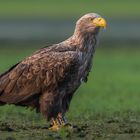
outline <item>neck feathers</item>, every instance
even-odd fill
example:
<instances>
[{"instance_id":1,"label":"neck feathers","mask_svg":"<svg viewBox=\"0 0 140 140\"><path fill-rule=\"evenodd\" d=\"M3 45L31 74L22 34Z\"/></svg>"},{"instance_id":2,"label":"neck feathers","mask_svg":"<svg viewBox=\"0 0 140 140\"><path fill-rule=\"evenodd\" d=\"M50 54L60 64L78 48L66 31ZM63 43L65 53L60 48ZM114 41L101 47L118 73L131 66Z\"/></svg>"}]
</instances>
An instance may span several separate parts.
<instances>
[{"instance_id":1,"label":"neck feathers","mask_svg":"<svg viewBox=\"0 0 140 140\"><path fill-rule=\"evenodd\" d=\"M82 50L80 51L85 51L89 50L89 47L93 47L91 48L95 49L96 43L97 42L96 39L97 35L99 31L98 29L93 33L87 33L81 32L77 30L75 31L73 36L72 37L72 38L79 48L78 49Z\"/></svg>"}]
</instances>

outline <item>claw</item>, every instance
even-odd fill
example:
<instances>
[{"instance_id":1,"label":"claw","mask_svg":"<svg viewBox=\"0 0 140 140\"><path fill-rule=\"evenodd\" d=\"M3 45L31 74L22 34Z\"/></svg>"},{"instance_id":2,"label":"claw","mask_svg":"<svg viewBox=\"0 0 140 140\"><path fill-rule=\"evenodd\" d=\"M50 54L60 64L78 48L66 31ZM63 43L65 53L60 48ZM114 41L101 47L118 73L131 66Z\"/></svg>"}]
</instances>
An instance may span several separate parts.
<instances>
[{"instance_id":1,"label":"claw","mask_svg":"<svg viewBox=\"0 0 140 140\"><path fill-rule=\"evenodd\" d=\"M58 125L54 125L51 127L47 129L53 131L58 131L59 130L59 126Z\"/></svg>"},{"instance_id":2,"label":"claw","mask_svg":"<svg viewBox=\"0 0 140 140\"><path fill-rule=\"evenodd\" d=\"M52 118L53 124L53 126L49 128L49 130L56 131L57 131L61 128L73 128L73 126L69 123L67 121L63 115L61 114L63 113L59 113L57 117L58 118Z\"/></svg>"},{"instance_id":3,"label":"claw","mask_svg":"<svg viewBox=\"0 0 140 140\"><path fill-rule=\"evenodd\" d=\"M59 129L59 123L57 119L56 120L53 118L52 117L53 125L49 128L47 129L53 131L58 131Z\"/></svg>"}]
</instances>

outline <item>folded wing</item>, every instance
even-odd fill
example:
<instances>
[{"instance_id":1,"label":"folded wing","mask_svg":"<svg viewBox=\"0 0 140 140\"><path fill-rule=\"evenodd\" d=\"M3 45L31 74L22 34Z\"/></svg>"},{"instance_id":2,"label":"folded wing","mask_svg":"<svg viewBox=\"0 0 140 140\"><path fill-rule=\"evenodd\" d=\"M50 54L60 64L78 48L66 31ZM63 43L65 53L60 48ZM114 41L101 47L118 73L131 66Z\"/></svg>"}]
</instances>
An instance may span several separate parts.
<instances>
[{"instance_id":1,"label":"folded wing","mask_svg":"<svg viewBox=\"0 0 140 140\"><path fill-rule=\"evenodd\" d=\"M77 69L78 65L78 54L74 51L58 52L60 51L54 52L55 51L48 52L47 53L45 49L42 49L42 50L25 59L21 62L14 66L6 72L4 74L0 75L0 102L11 103L18 103L26 100L31 97L35 95L42 94L43 91L53 88L61 81L67 77L70 73L70 72L74 72Z\"/></svg>"}]
</instances>

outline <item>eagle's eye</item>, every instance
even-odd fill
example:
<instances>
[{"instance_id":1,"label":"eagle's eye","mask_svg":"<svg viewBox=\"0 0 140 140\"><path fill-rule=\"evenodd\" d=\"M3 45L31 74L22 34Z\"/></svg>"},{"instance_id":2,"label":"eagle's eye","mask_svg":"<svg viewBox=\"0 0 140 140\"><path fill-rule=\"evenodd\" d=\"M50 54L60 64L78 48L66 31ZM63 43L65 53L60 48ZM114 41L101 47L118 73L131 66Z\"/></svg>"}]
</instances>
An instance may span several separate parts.
<instances>
[{"instance_id":1,"label":"eagle's eye","mask_svg":"<svg viewBox=\"0 0 140 140\"><path fill-rule=\"evenodd\" d=\"M89 21L93 22L92 21L95 19L90 17L89 20Z\"/></svg>"}]
</instances>

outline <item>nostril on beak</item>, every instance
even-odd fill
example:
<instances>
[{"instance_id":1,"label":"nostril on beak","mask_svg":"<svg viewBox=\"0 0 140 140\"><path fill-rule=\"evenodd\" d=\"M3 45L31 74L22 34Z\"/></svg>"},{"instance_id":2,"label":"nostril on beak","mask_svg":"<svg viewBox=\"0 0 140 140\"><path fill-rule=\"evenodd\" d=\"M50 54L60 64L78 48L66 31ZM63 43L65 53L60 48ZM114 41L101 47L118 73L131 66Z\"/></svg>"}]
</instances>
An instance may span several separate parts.
<instances>
[{"instance_id":1,"label":"nostril on beak","mask_svg":"<svg viewBox=\"0 0 140 140\"><path fill-rule=\"evenodd\" d=\"M101 21L101 18L99 18L98 21Z\"/></svg>"}]
</instances>

